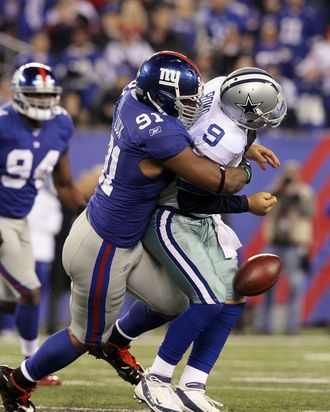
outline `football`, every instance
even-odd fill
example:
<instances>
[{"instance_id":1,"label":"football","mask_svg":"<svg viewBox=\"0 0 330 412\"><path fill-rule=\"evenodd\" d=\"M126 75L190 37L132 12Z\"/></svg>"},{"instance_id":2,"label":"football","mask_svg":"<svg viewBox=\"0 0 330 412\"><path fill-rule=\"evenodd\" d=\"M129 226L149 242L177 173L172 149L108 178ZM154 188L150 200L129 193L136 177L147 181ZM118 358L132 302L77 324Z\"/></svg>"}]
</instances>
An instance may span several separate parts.
<instances>
[{"instance_id":1,"label":"football","mask_svg":"<svg viewBox=\"0 0 330 412\"><path fill-rule=\"evenodd\" d=\"M256 296L265 292L275 285L279 278L282 266L280 257L274 254L263 253L251 257L240 266L233 280L233 286L236 293L242 296Z\"/></svg>"}]
</instances>

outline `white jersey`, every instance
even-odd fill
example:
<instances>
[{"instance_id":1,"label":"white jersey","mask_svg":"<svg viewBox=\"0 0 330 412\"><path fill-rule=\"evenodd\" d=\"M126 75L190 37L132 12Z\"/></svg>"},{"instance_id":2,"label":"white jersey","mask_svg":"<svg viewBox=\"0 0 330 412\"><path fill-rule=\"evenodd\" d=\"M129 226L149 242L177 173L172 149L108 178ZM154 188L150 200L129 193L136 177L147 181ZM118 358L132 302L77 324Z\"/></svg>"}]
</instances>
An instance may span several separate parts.
<instances>
[{"instance_id":1,"label":"white jersey","mask_svg":"<svg viewBox=\"0 0 330 412\"><path fill-rule=\"evenodd\" d=\"M247 141L247 133L237 126L235 122L225 115L222 111L219 104L220 100L220 88L225 78L226 77L220 76L206 83L203 100L203 111L199 118L189 131L194 141L196 147L199 153L224 166L229 166L233 167L238 166L242 159Z\"/></svg>"},{"instance_id":2,"label":"white jersey","mask_svg":"<svg viewBox=\"0 0 330 412\"><path fill-rule=\"evenodd\" d=\"M236 167L241 162L247 142L247 134L222 112L219 104L220 100L220 88L225 78L226 77L222 76L214 79L206 83L203 100L203 110L201 115L189 131L195 143L195 151L201 156L205 156L224 166ZM176 183L173 183L161 193L158 203L159 205L170 206L178 208Z\"/></svg>"},{"instance_id":3,"label":"white jersey","mask_svg":"<svg viewBox=\"0 0 330 412\"><path fill-rule=\"evenodd\" d=\"M203 110L201 115L189 131L194 141L196 153L209 158L218 163L224 166L236 167L241 162L247 142L247 133L240 128L228 117L223 113L219 105L220 99L220 88L225 78L226 77L222 76L214 79L206 83L204 92L203 103ZM220 214L212 216L220 244L226 257L231 257L236 256L236 251L241 245L234 231L222 222ZM178 209L176 184L174 183L162 192L159 200L158 205L170 206ZM205 217L208 215L197 215L196 216Z\"/></svg>"}]
</instances>

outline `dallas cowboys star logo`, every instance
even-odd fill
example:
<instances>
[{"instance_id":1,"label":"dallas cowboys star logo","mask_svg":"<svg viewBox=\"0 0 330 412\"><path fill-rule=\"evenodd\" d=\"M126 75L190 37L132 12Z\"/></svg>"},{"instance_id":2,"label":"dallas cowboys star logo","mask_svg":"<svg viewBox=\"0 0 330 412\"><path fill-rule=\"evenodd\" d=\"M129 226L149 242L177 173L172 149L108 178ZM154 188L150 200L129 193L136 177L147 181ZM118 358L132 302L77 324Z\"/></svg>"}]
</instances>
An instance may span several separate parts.
<instances>
[{"instance_id":1,"label":"dallas cowboys star logo","mask_svg":"<svg viewBox=\"0 0 330 412\"><path fill-rule=\"evenodd\" d=\"M236 105L242 109L244 115L245 114L249 113L256 114L256 109L264 102L254 103L253 103L249 94L247 96L246 102L243 104L235 103Z\"/></svg>"}]
</instances>

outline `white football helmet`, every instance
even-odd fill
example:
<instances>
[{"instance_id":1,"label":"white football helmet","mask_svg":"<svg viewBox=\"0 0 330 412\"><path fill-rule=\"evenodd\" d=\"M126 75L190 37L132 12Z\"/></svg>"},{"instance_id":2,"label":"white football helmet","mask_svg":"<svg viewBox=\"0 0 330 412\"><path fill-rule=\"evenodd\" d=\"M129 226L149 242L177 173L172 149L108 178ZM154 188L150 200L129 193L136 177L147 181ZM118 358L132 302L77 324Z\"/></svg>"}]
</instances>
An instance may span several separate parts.
<instances>
[{"instance_id":1,"label":"white football helmet","mask_svg":"<svg viewBox=\"0 0 330 412\"><path fill-rule=\"evenodd\" d=\"M58 85L51 68L48 66L35 62L31 62L20 67L14 73L11 84L13 103L13 107L20 113L32 119L40 121L44 121L52 119L56 113L56 107L59 102L62 89Z\"/></svg>"},{"instance_id":2,"label":"white football helmet","mask_svg":"<svg viewBox=\"0 0 330 412\"><path fill-rule=\"evenodd\" d=\"M238 125L245 128L255 130L268 125L272 127L278 127L286 114L287 106L281 87L270 74L263 70L255 67L246 67L233 72L226 77L220 89L220 106L223 112Z\"/></svg>"}]
</instances>

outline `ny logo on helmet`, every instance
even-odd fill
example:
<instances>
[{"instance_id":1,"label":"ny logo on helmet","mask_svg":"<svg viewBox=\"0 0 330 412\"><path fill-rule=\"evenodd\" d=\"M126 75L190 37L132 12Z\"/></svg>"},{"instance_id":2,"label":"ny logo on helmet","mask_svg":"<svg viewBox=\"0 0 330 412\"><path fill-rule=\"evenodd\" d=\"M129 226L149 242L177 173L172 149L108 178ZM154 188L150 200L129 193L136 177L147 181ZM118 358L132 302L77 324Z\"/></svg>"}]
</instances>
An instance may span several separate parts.
<instances>
[{"instance_id":1,"label":"ny logo on helmet","mask_svg":"<svg viewBox=\"0 0 330 412\"><path fill-rule=\"evenodd\" d=\"M160 79L159 84L176 87L178 86L180 77L180 72L166 68L160 68Z\"/></svg>"}]
</instances>

